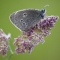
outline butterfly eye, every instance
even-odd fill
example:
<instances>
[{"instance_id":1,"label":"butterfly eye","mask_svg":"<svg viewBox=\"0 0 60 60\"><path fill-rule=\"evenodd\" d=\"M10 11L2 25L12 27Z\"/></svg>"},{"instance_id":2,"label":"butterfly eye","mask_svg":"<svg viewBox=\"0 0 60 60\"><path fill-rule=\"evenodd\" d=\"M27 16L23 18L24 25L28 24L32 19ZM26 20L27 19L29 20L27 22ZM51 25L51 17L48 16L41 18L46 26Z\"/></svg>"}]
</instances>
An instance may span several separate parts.
<instances>
[{"instance_id":1,"label":"butterfly eye","mask_svg":"<svg viewBox=\"0 0 60 60\"><path fill-rule=\"evenodd\" d=\"M23 17L26 17L27 15L27 13L23 13Z\"/></svg>"}]
</instances>

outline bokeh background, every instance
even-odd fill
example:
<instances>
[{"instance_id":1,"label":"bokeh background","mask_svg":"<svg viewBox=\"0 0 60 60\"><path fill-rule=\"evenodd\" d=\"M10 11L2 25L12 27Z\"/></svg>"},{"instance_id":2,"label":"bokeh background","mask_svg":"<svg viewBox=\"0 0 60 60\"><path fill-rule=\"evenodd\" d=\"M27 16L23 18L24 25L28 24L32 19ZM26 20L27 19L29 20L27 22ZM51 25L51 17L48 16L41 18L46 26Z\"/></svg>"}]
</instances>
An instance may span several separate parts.
<instances>
[{"instance_id":1,"label":"bokeh background","mask_svg":"<svg viewBox=\"0 0 60 60\"><path fill-rule=\"evenodd\" d=\"M19 36L20 34L21 36L21 31L19 31L16 27L12 25L9 19L9 15L14 12L18 10L26 9L31 8L38 9L42 9L45 5L49 4L49 7L46 8L47 12L46 11L47 15L53 15L60 16L60 0L0 0L0 29L1 27L6 34L11 33L11 35L10 44L13 51L15 50L15 46L13 45L14 39L15 38ZM49 35L49 36L45 38L45 43L43 44L40 43L40 44L36 46L30 55L26 53L24 54L18 54L20 55L14 54L10 60L60 60L60 19L56 22L55 26L51 31L51 35ZM6 57L2 57L0 54L0 60L5 60L10 54L10 50L9 52L8 50L7 55Z\"/></svg>"}]
</instances>

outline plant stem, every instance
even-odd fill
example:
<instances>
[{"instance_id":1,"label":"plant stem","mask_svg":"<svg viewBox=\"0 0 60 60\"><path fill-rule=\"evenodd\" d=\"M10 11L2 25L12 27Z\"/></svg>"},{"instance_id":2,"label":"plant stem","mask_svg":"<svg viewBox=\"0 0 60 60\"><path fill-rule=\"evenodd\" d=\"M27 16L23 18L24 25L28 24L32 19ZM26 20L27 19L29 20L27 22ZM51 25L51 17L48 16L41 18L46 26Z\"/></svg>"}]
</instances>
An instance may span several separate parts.
<instances>
[{"instance_id":1,"label":"plant stem","mask_svg":"<svg viewBox=\"0 0 60 60\"><path fill-rule=\"evenodd\" d=\"M9 54L11 55L5 60L10 60L10 58L11 58L13 54Z\"/></svg>"},{"instance_id":2,"label":"plant stem","mask_svg":"<svg viewBox=\"0 0 60 60\"><path fill-rule=\"evenodd\" d=\"M10 46L10 42L8 40L8 46L10 50L11 54L10 55L6 60L10 60L10 59L14 53L13 52Z\"/></svg>"},{"instance_id":3,"label":"plant stem","mask_svg":"<svg viewBox=\"0 0 60 60\"><path fill-rule=\"evenodd\" d=\"M10 44L8 40L8 44L11 54L14 54L10 46Z\"/></svg>"}]
</instances>

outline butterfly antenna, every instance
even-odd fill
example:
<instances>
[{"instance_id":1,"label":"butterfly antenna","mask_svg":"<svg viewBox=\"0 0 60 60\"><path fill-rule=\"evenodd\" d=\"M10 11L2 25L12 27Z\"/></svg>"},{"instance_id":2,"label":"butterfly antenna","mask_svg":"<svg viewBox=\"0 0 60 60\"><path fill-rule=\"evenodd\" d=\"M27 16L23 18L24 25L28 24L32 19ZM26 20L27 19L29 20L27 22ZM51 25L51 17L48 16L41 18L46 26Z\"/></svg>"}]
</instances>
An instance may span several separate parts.
<instances>
[{"instance_id":1,"label":"butterfly antenna","mask_svg":"<svg viewBox=\"0 0 60 60\"><path fill-rule=\"evenodd\" d=\"M47 7L49 7L48 3L47 5L46 5L41 9L44 9L46 14L46 6ZM45 14L45 18L46 17L49 15Z\"/></svg>"},{"instance_id":2,"label":"butterfly antenna","mask_svg":"<svg viewBox=\"0 0 60 60\"><path fill-rule=\"evenodd\" d=\"M45 8L50 5L48 5L48 4L43 7Z\"/></svg>"}]
</instances>

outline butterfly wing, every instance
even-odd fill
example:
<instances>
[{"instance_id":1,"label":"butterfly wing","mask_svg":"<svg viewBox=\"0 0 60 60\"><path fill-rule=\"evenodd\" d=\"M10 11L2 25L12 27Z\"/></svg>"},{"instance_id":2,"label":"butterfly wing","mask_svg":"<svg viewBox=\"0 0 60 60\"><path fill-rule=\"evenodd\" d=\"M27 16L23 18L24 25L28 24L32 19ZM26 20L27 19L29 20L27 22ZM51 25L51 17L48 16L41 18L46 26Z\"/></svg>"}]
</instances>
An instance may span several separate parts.
<instances>
[{"instance_id":1,"label":"butterfly wing","mask_svg":"<svg viewBox=\"0 0 60 60\"><path fill-rule=\"evenodd\" d=\"M41 20L40 11L39 10L29 9L27 10L23 10L15 12L14 13L10 15L10 19L13 24L17 27L23 31L27 31L30 27L32 27L36 24Z\"/></svg>"}]
</instances>

